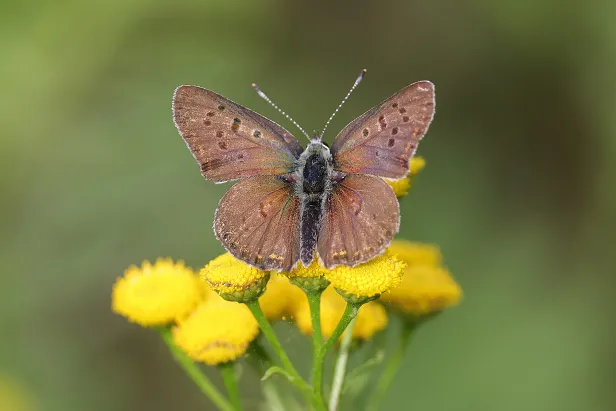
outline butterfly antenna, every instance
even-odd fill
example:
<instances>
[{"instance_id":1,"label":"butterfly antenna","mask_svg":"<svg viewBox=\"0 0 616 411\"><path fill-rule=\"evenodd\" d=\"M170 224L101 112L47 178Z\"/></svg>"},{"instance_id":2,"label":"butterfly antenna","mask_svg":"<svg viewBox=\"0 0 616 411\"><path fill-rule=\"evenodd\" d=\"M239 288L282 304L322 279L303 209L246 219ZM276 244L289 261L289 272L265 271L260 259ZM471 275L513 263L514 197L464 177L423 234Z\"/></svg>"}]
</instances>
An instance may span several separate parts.
<instances>
[{"instance_id":1,"label":"butterfly antenna","mask_svg":"<svg viewBox=\"0 0 616 411\"><path fill-rule=\"evenodd\" d=\"M295 121L286 113L283 111L274 103L272 101L266 94L261 91L257 84L253 83L252 86L260 97L267 101L267 102L277 110L284 116L294 124L305 136L310 140L309 136L301 126Z\"/></svg>"},{"instance_id":2,"label":"butterfly antenna","mask_svg":"<svg viewBox=\"0 0 616 411\"><path fill-rule=\"evenodd\" d=\"M321 140L329 124L334 117L355 89L359 84L368 70L363 69L355 81L353 85L347 94L342 101L335 110L325 124L321 133L318 137L319 140Z\"/></svg>"}]
</instances>

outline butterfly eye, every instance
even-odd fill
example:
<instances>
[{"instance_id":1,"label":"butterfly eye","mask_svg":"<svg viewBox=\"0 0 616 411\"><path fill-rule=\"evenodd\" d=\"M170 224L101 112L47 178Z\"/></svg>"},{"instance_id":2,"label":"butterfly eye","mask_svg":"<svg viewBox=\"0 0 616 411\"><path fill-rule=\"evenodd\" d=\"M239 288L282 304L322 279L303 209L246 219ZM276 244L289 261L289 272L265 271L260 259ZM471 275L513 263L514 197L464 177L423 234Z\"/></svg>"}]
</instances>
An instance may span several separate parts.
<instances>
[{"instance_id":1,"label":"butterfly eye","mask_svg":"<svg viewBox=\"0 0 616 411\"><path fill-rule=\"evenodd\" d=\"M330 148L329 144L326 143L321 141L322 144L328 148Z\"/></svg>"}]
</instances>

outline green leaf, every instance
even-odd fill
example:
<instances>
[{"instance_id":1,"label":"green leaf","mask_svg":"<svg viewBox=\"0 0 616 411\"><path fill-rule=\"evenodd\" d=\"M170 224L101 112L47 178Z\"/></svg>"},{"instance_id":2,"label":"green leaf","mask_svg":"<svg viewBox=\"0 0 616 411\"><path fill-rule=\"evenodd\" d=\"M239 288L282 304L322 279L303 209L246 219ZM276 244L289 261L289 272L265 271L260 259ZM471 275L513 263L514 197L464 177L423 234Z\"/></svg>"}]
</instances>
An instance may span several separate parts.
<instances>
[{"instance_id":1,"label":"green leaf","mask_svg":"<svg viewBox=\"0 0 616 411\"><path fill-rule=\"evenodd\" d=\"M292 383L294 383L294 378L286 371L282 368L278 366L273 366L266 370L266 371L261 379L261 381L265 381L275 374L280 374L284 376Z\"/></svg>"}]
</instances>

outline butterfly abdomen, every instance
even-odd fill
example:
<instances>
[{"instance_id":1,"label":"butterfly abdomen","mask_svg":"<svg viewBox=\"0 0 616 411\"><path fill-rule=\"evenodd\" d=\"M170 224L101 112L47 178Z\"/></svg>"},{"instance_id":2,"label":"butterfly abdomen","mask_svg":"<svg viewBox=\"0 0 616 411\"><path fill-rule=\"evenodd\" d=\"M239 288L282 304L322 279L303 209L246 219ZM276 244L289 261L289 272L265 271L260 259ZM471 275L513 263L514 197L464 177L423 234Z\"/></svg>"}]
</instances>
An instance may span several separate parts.
<instances>
[{"instance_id":1,"label":"butterfly abdomen","mask_svg":"<svg viewBox=\"0 0 616 411\"><path fill-rule=\"evenodd\" d=\"M305 199L302 206L300 240L300 257L304 266L309 266L313 260L318 238L318 234L321 226L322 212L322 203L321 199L313 200Z\"/></svg>"},{"instance_id":2,"label":"butterfly abdomen","mask_svg":"<svg viewBox=\"0 0 616 411\"><path fill-rule=\"evenodd\" d=\"M301 202L300 235L300 256L302 263L307 267L313 260L323 217L323 205L331 189L332 159L327 147L319 143L311 143L300 157L300 165L298 171L299 176L297 189L300 193Z\"/></svg>"}]
</instances>

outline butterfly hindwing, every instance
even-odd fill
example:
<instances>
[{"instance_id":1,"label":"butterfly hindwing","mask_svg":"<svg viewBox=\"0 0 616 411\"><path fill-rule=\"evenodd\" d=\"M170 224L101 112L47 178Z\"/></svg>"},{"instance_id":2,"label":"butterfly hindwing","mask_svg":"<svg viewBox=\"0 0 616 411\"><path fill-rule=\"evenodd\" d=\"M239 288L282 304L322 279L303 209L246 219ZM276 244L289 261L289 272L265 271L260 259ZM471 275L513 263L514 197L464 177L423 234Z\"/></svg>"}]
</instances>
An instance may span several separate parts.
<instances>
[{"instance_id":1,"label":"butterfly hindwing","mask_svg":"<svg viewBox=\"0 0 616 411\"><path fill-rule=\"evenodd\" d=\"M296 159L302 152L302 148L298 141L286 130L272 121L209 90L194 86L180 86L175 91L173 99L173 115L176 126L201 168L202 175L208 180L220 182L259 175L272 175L288 173L295 167Z\"/></svg>"},{"instance_id":2,"label":"butterfly hindwing","mask_svg":"<svg viewBox=\"0 0 616 411\"><path fill-rule=\"evenodd\" d=\"M299 259L299 232L301 203L290 184L277 176L258 176L244 179L236 183L221 200L215 216L214 229L216 235L226 249L237 258L264 270L280 270L289 271Z\"/></svg>"},{"instance_id":3,"label":"butterfly hindwing","mask_svg":"<svg viewBox=\"0 0 616 411\"><path fill-rule=\"evenodd\" d=\"M338 134L331 148L336 169L345 173L366 174L395 179L404 177L409 172L409 160L414 154L421 139L426 133L434 114L435 103L433 83L421 80L406 87L353 121Z\"/></svg>"},{"instance_id":4,"label":"butterfly hindwing","mask_svg":"<svg viewBox=\"0 0 616 411\"><path fill-rule=\"evenodd\" d=\"M324 265L329 268L338 265L346 265L353 266L367 261L383 252L399 229L400 218L398 201L392 189L382 178L366 175L357 175L349 174L341 182L334 184L331 192L325 203L324 218L317 244L317 251Z\"/></svg>"}]
</instances>

